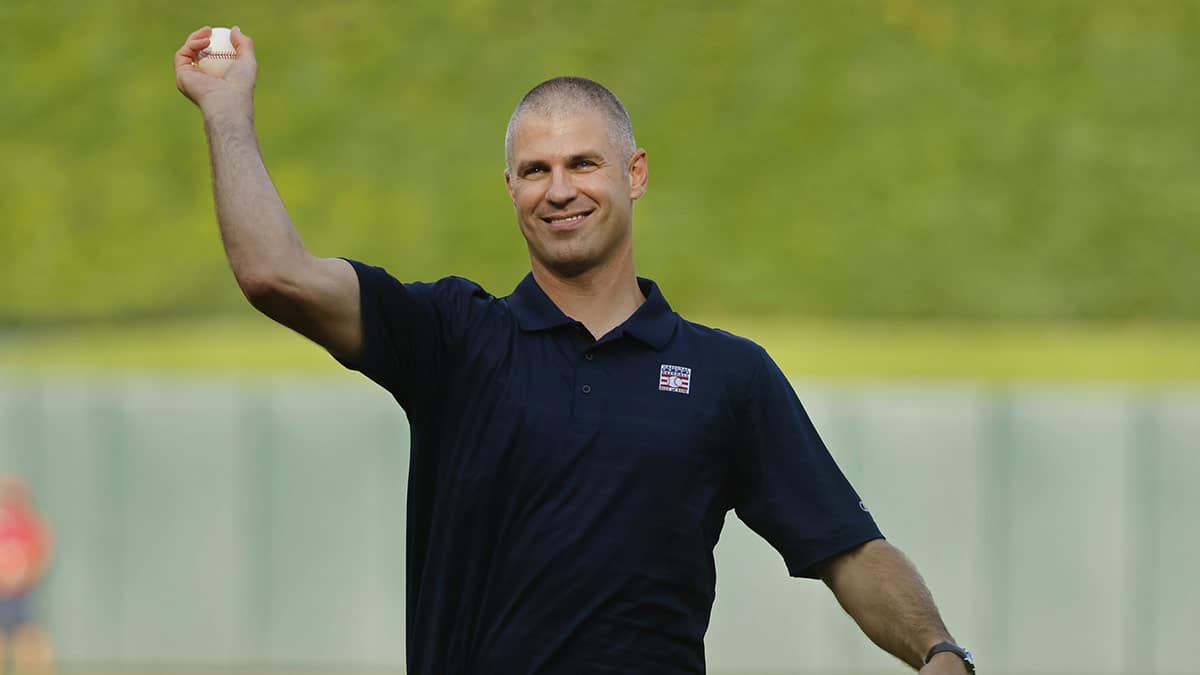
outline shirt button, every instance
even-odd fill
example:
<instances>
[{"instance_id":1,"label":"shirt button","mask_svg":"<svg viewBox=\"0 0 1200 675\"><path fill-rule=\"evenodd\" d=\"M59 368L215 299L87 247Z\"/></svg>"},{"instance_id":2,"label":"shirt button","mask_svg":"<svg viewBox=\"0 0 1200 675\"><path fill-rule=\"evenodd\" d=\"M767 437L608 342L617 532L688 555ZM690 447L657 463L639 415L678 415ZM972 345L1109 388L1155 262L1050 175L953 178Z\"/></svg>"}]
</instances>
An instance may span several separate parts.
<instances>
[{"instance_id":1,"label":"shirt button","mask_svg":"<svg viewBox=\"0 0 1200 675\"><path fill-rule=\"evenodd\" d=\"M594 355L592 352L588 352L586 353L585 354L585 359L590 361L594 359Z\"/></svg>"},{"instance_id":2,"label":"shirt button","mask_svg":"<svg viewBox=\"0 0 1200 675\"><path fill-rule=\"evenodd\" d=\"M581 388L582 393L586 394L590 394L592 390L591 386L588 384L584 384Z\"/></svg>"}]
</instances>

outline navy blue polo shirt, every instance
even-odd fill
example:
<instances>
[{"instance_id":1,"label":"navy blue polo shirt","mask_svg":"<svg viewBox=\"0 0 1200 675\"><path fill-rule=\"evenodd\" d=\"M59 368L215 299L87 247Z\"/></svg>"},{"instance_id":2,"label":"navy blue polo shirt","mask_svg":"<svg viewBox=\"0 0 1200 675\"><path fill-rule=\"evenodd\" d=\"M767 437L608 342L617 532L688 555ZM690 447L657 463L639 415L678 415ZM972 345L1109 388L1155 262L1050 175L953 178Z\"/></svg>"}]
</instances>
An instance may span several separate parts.
<instances>
[{"instance_id":1,"label":"navy blue polo shirt","mask_svg":"<svg viewBox=\"0 0 1200 675\"><path fill-rule=\"evenodd\" d=\"M352 262L359 276L365 350L356 368L389 391L408 414L412 434L407 519L407 670L414 675L651 674L704 673L703 643L715 593L714 547L730 508L780 552L792 576L812 576L818 562L882 535L823 444L786 378L760 346L742 338L681 319L650 280L638 279L646 300L626 322L598 340L556 307L529 275L509 297L496 298L468 280L452 277L432 283L401 283L382 269Z\"/></svg>"}]
</instances>

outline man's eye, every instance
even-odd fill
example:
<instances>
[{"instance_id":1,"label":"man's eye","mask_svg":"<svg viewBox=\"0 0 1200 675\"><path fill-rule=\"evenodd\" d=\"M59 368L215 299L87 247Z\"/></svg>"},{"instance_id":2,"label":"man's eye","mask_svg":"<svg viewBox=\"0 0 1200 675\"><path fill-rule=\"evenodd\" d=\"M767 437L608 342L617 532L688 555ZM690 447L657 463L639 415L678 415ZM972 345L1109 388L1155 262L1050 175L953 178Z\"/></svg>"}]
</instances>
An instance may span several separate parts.
<instances>
[{"instance_id":1,"label":"man's eye","mask_svg":"<svg viewBox=\"0 0 1200 675\"><path fill-rule=\"evenodd\" d=\"M530 168L525 171L525 175L528 176L543 172L543 169L539 167Z\"/></svg>"},{"instance_id":2,"label":"man's eye","mask_svg":"<svg viewBox=\"0 0 1200 675\"><path fill-rule=\"evenodd\" d=\"M596 166L594 162L590 160L579 160L576 164L577 167L592 167Z\"/></svg>"}]
</instances>

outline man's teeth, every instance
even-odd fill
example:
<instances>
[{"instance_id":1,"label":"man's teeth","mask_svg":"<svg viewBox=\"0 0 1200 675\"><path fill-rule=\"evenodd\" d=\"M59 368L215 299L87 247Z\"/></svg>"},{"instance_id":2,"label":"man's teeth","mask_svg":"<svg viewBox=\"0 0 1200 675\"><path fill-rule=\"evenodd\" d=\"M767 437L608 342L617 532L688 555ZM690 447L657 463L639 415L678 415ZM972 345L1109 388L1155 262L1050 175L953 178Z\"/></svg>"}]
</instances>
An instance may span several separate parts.
<instances>
[{"instance_id":1,"label":"man's teeth","mask_svg":"<svg viewBox=\"0 0 1200 675\"><path fill-rule=\"evenodd\" d=\"M552 223L560 223L571 222L581 220L588 214L577 214L577 215L566 217L551 217L547 220Z\"/></svg>"}]
</instances>

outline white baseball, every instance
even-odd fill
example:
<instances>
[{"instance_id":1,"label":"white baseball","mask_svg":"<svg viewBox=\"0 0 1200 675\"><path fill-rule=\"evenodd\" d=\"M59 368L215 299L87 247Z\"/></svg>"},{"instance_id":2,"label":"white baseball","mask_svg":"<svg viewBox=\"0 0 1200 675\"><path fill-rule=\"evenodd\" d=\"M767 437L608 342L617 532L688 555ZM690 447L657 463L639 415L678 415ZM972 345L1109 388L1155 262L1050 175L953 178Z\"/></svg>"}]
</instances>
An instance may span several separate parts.
<instances>
[{"instance_id":1,"label":"white baseball","mask_svg":"<svg viewBox=\"0 0 1200 675\"><path fill-rule=\"evenodd\" d=\"M231 42L231 30L227 28L213 28L209 45L199 53L198 67L207 74L216 77L223 77L233 64L236 57L236 51Z\"/></svg>"}]
</instances>

